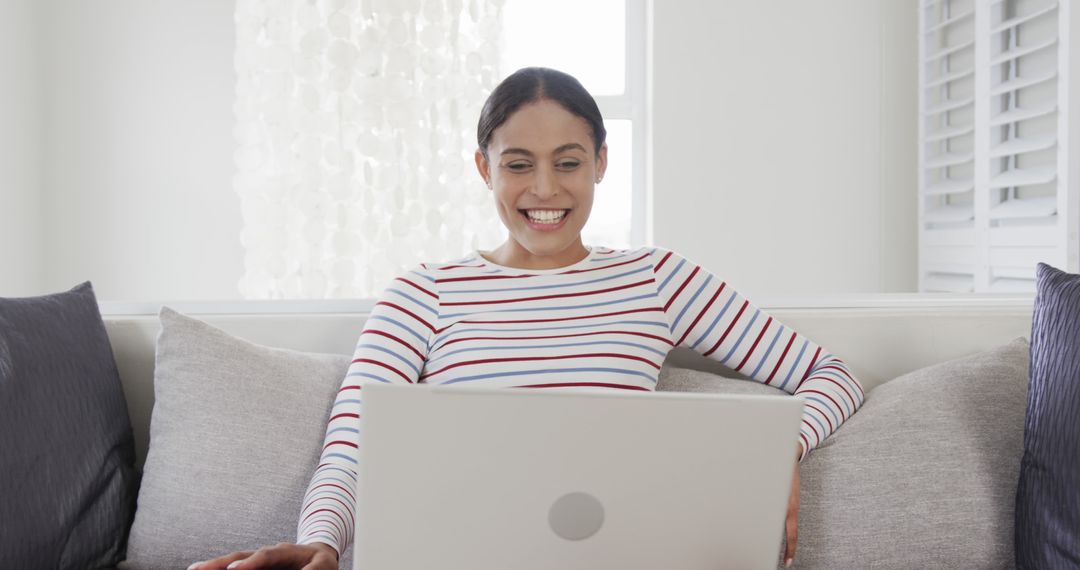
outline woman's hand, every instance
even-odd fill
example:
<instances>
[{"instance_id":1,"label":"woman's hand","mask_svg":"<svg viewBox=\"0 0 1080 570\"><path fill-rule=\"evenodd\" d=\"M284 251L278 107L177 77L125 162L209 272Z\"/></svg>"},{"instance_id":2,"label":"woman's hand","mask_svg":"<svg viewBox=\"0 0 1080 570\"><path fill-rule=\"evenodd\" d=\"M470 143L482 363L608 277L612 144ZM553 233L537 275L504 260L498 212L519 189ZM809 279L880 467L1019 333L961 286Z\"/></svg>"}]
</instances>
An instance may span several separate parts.
<instances>
[{"instance_id":1,"label":"woman's hand","mask_svg":"<svg viewBox=\"0 0 1080 570\"><path fill-rule=\"evenodd\" d=\"M250 570L264 568L290 568L306 570L338 570L338 554L331 546L321 543L302 545L286 543L280 543L276 545L264 547L256 551L240 551L202 562L197 562L188 567L188 570Z\"/></svg>"},{"instance_id":2,"label":"woman's hand","mask_svg":"<svg viewBox=\"0 0 1080 570\"><path fill-rule=\"evenodd\" d=\"M797 524L799 504L799 494L800 482L799 463L798 459L802 449L797 450L792 486L790 494L785 527L786 533L786 547L784 557L785 567L790 566L795 555L797 540Z\"/></svg>"}]
</instances>

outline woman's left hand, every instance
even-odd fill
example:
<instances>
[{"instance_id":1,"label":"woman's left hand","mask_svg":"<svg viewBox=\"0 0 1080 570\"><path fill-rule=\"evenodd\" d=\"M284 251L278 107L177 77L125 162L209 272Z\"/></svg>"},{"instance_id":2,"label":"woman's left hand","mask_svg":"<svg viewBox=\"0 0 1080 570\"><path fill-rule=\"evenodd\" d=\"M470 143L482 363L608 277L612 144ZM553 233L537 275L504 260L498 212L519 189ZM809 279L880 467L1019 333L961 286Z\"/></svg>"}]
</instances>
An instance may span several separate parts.
<instances>
[{"instance_id":1,"label":"woman's left hand","mask_svg":"<svg viewBox=\"0 0 1080 570\"><path fill-rule=\"evenodd\" d=\"M798 529L797 524L799 504L799 491L800 485L799 462L798 460L799 452L797 452L791 491L790 494L785 527L786 533L786 547L784 555L784 561L785 567L790 566L795 555Z\"/></svg>"}]
</instances>

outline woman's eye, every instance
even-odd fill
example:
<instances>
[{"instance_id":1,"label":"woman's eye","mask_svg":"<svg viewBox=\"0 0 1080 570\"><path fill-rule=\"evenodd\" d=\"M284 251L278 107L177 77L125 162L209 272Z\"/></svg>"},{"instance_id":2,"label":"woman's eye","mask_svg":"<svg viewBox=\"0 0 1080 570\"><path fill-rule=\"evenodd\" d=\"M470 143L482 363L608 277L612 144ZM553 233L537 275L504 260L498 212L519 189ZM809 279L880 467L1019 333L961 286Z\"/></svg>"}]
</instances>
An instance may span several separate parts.
<instances>
[{"instance_id":1,"label":"woman's eye","mask_svg":"<svg viewBox=\"0 0 1080 570\"><path fill-rule=\"evenodd\" d=\"M565 170L571 170L578 167L581 163L577 161L564 161L557 163L558 167Z\"/></svg>"},{"instance_id":2,"label":"woman's eye","mask_svg":"<svg viewBox=\"0 0 1080 570\"><path fill-rule=\"evenodd\" d=\"M529 168L531 166L527 163L513 163L506 165L506 168L512 171L523 171Z\"/></svg>"}]
</instances>

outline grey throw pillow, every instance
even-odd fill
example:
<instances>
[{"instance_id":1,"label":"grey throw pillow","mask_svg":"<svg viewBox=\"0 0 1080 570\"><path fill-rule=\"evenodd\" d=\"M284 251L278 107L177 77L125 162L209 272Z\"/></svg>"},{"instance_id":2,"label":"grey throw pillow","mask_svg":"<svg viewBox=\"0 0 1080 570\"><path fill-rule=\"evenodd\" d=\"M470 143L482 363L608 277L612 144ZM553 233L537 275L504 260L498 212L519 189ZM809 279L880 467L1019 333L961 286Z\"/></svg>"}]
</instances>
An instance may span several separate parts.
<instances>
[{"instance_id":1,"label":"grey throw pillow","mask_svg":"<svg viewBox=\"0 0 1080 570\"><path fill-rule=\"evenodd\" d=\"M279 542L294 542L302 499L321 452L327 419L351 357L344 355L315 354L260 346L234 337L199 320L187 317L166 307L161 310L155 372L155 403L151 418L150 443L126 560L120 567L132 569L183 568L196 561ZM341 568L349 568L349 556L342 556Z\"/></svg>"},{"instance_id":2,"label":"grey throw pillow","mask_svg":"<svg viewBox=\"0 0 1080 570\"><path fill-rule=\"evenodd\" d=\"M1031 386L1025 427L1023 460L1016 496L1016 564L1019 569L1080 568L1080 349L1080 275L1066 273L1045 264L1039 264L1037 271L1037 291L1034 310L1031 355Z\"/></svg>"},{"instance_id":3,"label":"grey throw pillow","mask_svg":"<svg viewBox=\"0 0 1080 570\"><path fill-rule=\"evenodd\" d=\"M124 539L131 519L137 482L131 426L117 369L91 284L87 281L64 293L30 298L0 299L0 539L0 568L41 568L80 569L112 566L123 557Z\"/></svg>"},{"instance_id":4,"label":"grey throw pillow","mask_svg":"<svg viewBox=\"0 0 1080 570\"><path fill-rule=\"evenodd\" d=\"M882 384L870 392L862 408L805 460L801 468L801 501L796 568L896 568L1011 568L1013 564L1013 501L1019 472L1028 377L1028 342L1022 338L986 352L924 368Z\"/></svg>"}]
</instances>

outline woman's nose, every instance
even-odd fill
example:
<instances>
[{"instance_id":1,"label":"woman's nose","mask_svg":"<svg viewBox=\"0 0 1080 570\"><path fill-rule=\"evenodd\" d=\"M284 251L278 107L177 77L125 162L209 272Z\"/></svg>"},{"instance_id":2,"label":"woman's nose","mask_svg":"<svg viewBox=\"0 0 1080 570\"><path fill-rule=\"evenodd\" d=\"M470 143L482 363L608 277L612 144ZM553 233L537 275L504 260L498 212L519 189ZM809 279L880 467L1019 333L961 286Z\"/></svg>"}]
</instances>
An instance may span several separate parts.
<instances>
[{"instance_id":1,"label":"woman's nose","mask_svg":"<svg viewBox=\"0 0 1080 570\"><path fill-rule=\"evenodd\" d=\"M537 174L533 188L533 194L542 200L546 200L557 195L559 191L557 177L547 169L542 168L537 170Z\"/></svg>"}]
</instances>

